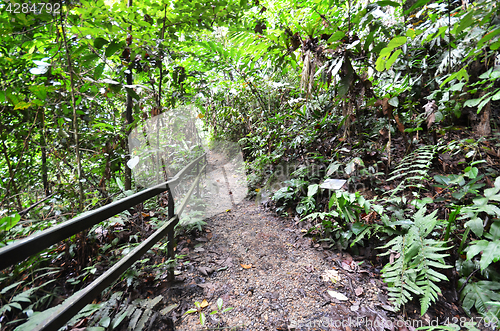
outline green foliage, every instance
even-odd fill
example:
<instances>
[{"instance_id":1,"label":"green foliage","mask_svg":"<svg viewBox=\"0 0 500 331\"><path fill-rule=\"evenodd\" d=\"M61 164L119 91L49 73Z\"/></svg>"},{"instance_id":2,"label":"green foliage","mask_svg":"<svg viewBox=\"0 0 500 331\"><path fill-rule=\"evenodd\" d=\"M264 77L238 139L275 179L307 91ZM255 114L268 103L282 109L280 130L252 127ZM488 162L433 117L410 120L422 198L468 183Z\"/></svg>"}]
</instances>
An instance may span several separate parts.
<instances>
[{"instance_id":1,"label":"green foliage","mask_svg":"<svg viewBox=\"0 0 500 331\"><path fill-rule=\"evenodd\" d=\"M188 314L197 313L199 314L199 320L201 325L205 325L206 321L206 316L204 312L202 310L209 304L204 299L202 303L196 301L194 304L196 308L190 309L185 312L184 315ZM222 315L222 314L229 311L233 309L233 307L227 307L223 309L223 300L222 298L218 298L216 305L218 310L214 310L209 314L212 315L217 315L220 319ZM220 322L220 320L217 324L218 324L219 327Z\"/></svg>"},{"instance_id":2,"label":"green foliage","mask_svg":"<svg viewBox=\"0 0 500 331\"><path fill-rule=\"evenodd\" d=\"M329 241L333 243L330 246L336 245L340 249L346 249L351 243L351 247L356 242L362 239L367 233L367 228L363 223L359 222L359 216L361 212L369 213L372 206L369 201L365 200L358 192L352 193L341 191L336 191L329 200L329 212L314 212L301 219L301 221L308 220L315 222L320 221L308 230L307 234L320 234L322 241ZM352 236L357 236L356 240L352 242Z\"/></svg>"},{"instance_id":3,"label":"green foliage","mask_svg":"<svg viewBox=\"0 0 500 331\"><path fill-rule=\"evenodd\" d=\"M495 181L495 187L484 190L484 195L474 199L472 205L462 208L462 218L470 219L466 224L467 228L468 227L480 238L483 234L483 226L484 222L481 216L483 213L497 218L500 217L500 209L497 205L500 200L500 176Z\"/></svg>"},{"instance_id":4,"label":"green foliage","mask_svg":"<svg viewBox=\"0 0 500 331\"><path fill-rule=\"evenodd\" d=\"M278 207L276 210L278 212L285 213L287 209L293 205L297 201L300 196L301 192L307 187L308 182L301 179L293 178L285 182L286 186L282 187L273 194L272 200L275 201ZM309 208L312 196L308 196L306 200L309 204L308 206ZM302 211L302 207L297 206L297 211Z\"/></svg>"},{"instance_id":5,"label":"green foliage","mask_svg":"<svg viewBox=\"0 0 500 331\"><path fill-rule=\"evenodd\" d=\"M384 280L389 286L389 297L397 310L415 296L420 296L421 315L425 314L432 302L436 301L440 290L437 283L443 280L447 280L447 277L437 270L451 267L444 262L444 258L450 254L442 253L448 249L443 242L433 239L427 238L434 229L438 221L436 216L437 210L425 216L426 208L424 207L413 214L413 223L409 227L407 233L396 237L380 248L390 249L386 252L379 255L384 256L390 255L390 261L382 270Z\"/></svg>"},{"instance_id":6,"label":"green foliage","mask_svg":"<svg viewBox=\"0 0 500 331\"><path fill-rule=\"evenodd\" d=\"M317 193L319 189L319 185L317 184L312 184L307 187L309 188L308 189L307 196L302 198L300 202L297 206L296 208L296 212L300 215L304 215L314 211L316 207L316 201L314 197Z\"/></svg>"},{"instance_id":7,"label":"green foliage","mask_svg":"<svg viewBox=\"0 0 500 331\"><path fill-rule=\"evenodd\" d=\"M467 254L467 259L470 260L478 254L482 252L480 260L480 266L481 270L485 270L491 263L496 262L500 260L500 221L496 221L491 224L490 232L484 235L485 239L474 241L468 246L466 250Z\"/></svg>"},{"instance_id":8,"label":"green foliage","mask_svg":"<svg viewBox=\"0 0 500 331\"><path fill-rule=\"evenodd\" d=\"M7 232L15 226L20 221L21 217L20 215L16 213L16 214L10 216L6 216L0 219L0 247L6 245L6 241L8 237L8 233Z\"/></svg>"},{"instance_id":9,"label":"green foliage","mask_svg":"<svg viewBox=\"0 0 500 331\"><path fill-rule=\"evenodd\" d=\"M485 281L479 281L467 284L461 293L462 306L467 313L471 315L471 309L474 307L476 311L491 321L497 320L500 316L500 309L497 305L489 303L493 301L500 302L500 295L498 292L500 289L500 283L498 282L483 280ZM461 279L458 284L462 286L466 279Z\"/></svg>"},{"instance_id":10,"label":"green foliage","mask_svg":"<svg viewBox=\"0 0 500 331\"><path fill-rule=\"evenodd\" d=\"M423 188L421 182L428 176L428 172L436 152L436 147L432 145L423 145L404 158L395 168L390 174L390 176L386 181L398 180L402 180L395 189L391 191L391 197L408 187L417 188Z\"/></svg>"},{"instance_id":11,"label":"green foliage","mask_svg":"<svg viewBox=\"0 0 500 331\"><path fill-rule=\"evenodd\" d=\"M207 224L203 219L203 211L190 211L183 214L179 223L175 228L177 235L181 230L187 233L189 233L195 230L202 231L204 226Z\"/></svg>"}]
</instances>

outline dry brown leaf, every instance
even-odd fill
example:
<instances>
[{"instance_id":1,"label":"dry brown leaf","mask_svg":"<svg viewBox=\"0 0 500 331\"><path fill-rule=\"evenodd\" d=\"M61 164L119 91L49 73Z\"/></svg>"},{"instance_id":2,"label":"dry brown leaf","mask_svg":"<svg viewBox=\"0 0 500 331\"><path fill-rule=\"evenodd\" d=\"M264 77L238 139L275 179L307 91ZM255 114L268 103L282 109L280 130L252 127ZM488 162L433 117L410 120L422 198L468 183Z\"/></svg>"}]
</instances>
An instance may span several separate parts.
<instances>
[{"instance_id":1,"label":"dry brown leaf","mask_svg":"<svg viewBox=\"0 0 500 331\"><path fill-rule=\"evenodd\" d=\"M203 300L200 305L201 308L204 308L208 306L209 304L206 299L203 299Z\"/></svg>"},{"instance_id":2,"label":"dry brown leaf","mask_svg":"<svg viewBox=\"0 0 500 331\"><path fill-rule=\"evenodd\" d=\"M247 269L248 269L252 268L252 264L240 264L242 268Z\"/></svg>"}]
</instances>

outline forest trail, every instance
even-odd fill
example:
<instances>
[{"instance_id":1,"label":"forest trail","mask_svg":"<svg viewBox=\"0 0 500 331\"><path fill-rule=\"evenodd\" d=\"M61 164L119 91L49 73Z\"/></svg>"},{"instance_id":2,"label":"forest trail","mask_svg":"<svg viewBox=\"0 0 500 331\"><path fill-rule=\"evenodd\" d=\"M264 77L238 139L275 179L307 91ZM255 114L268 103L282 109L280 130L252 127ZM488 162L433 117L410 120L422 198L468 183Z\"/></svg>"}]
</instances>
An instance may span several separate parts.
<instances>
[{"instance_id":1,"label":"forest trail","mask_svg":"<svg viewBox=\"0 0 500 331\"><path fill-rule=\"evenodd\" d=\"M185 262L177 267L176 283L166 290L164 296L167 302L179 305L171 314L177 330L202 330L198 313L183 315L188 309L195 308L194 301L209 303L202 311L207 317L205 327L225 327L237 330L354 330L368 330L366 323L390 324L390 319L382 307L387 303L385 294L380 290L383 284L373 267L367 266L360 267L348 253L336 253L304 236L305 230L301 229L298 219L285 219L265 210L262 206L247 200L231 205L221 197L225 194L222 189L209 199L208 208L220 208L221 204L228 210L209 218L204 232L197 238L180 238L177 248L178 254L186 254ZM212 171L221 165L219 154L209 153L208 158L212 180L218 182L229 181L232 191L236 185L234 175ZM220 315L209 315L212 311L217 310L216 303L219 298L223 299L224 308L231 307L235 308Z\"/></svg>"},{"instance_id":2,"label":"forest trail","mask_svg":"<svg viewBox=\"0 0 500 331\"><path fill-rule=\"evenodd\" d=\"M194 302L206 300L210 305L203 310L207 315L216 308L216 300L222 297L225 307L234 307L219 318L206 317L208 326L240 327L236 330L312 330L315 325L319 330L351 322L350 328L354 331L356 322L361 323L364 319L385 321L389 318L379 307L385 300L380 290L383 282L369 276L374 274L368 270L355 270L357 264L346 254L341 256L322 249L320 245L312 245L311 240L305 237L292 221L278 217L249 201L244 201L229 212L215 216L209 221L205 235L195 239L195 248L184 248L191 263L183 267L178 280L184 280L184 285L190 290L177 291L175 284L169 292L181 294L177 299L183 301L179 308L183 311L194 307ZM194 330L201 329L197 314L190 314L183 317L176 330ZM346 268L353 267L352 273L340 268L343 261ZM338 292L338 299L332 297L327 291ZM360 330L365 328L359 324Z\"/></svg>"}]
</instances>

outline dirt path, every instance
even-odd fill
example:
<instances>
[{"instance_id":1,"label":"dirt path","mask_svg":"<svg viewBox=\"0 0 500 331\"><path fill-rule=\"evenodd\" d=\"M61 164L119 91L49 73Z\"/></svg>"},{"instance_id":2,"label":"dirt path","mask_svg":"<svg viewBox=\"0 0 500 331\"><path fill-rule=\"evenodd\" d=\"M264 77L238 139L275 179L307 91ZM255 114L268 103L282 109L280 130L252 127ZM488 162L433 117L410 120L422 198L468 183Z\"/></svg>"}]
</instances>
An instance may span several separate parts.
<instances>
[{"instance_id":1,"label":"dirt path","mask_svg":"<svg viewBox=\"0 0 500 331\"><path fill-rule=\"evenodd\" d=\"M349 254L334 252L304 236L305 231L298 220L281 218L250 201L245 200L235 204L229 204L227 191L222 184L230 179L232 186L235 182L230 170L224 175L221 171L212 173L211 181L220 184L218 192L209 197L208 206L213 216L208 219L205 231L196 237L180 237L177 247L177 253L186 255L177 267L176 283L172 284L162 293L166 304L172 307L165 316L172 319L176 330L192 331L221 328L239 330L414 330L408 323L416 326L429 325L433 319L427 314L419 320L403 322L402 314L389 311L385 287L376 269L368 263L358 264ZM203 303L205 299L208 305L201 310L206 316L205 329L200 323L198 313L184 315L186 311L195 307L194 301ZM209 315L215 309L218 298L223 298L224 307L234 307L221 315ZM211 171L221 165L221 155L211 153L208 158ZM231 209L214 215L217 206ZM442 306L440 310L453 311L452 307Z\"/></svg>"},{"instance_id":2,"label":"dirt path","mask_svg":"<svg viewBox=\"0 0 500 331\"><path fill-rule=\"evenodd\" d=\"M223 326L240 327L239 330L299 330L328 329L343 322L345 326L351 317L351 330L355 330L356 321L362 322L362 318L386 320L386 313L373 307L375 302L381 303L376 293L382 284L373 278L371 282L367 272L366 281L361 286L354 280L357 276L349 275L335 263L342 258L328 251L322 251L320 247L312 248L310 240L303 237L302 232L287 221L262 210L249 201L243 201L234 211L211 218L206 235L196 240L203 245L188 252L191 263L182 267L182 273L180 277L189 288L191 284L193 293L182 298L181 311L194 307L194 302L206 299L211 305L203 310L208 314L215 309L216 300L222 297L225 307L235 307L218 319L207 317L207 326L216 327L218 322ZM197 314L191 314L178 321L176 330L196 330L201 328ZM336 299L328 294L328 290L343 294L347 297L346 301ZM332 275L336 283L321 276L328 270L335 270ZM367 330L360 325L360 330Z\"/></svg>"},{"instance_id":3,"label":"dirt path","mask_svg":"<svg viewBox=\"0 0 500 331\"><path fill-rule=\"evenodd\" d=\"M366 330L365 321L389 321L385 311L378 307L387 301L379 289L384 285L371 270L361 270L348 254L335 254L303 236L304 232L297 221L278 217L252 202L246 200L230 205L225 182L230 182L230 188L236 197L241 197L241 189L235 188L234 168L227 167L225 175L220 169L222 156L213 152L208 155L210 180L219 186L217 193L210 196L208 202L209 210L221 205L229 209L210 218L205 232L198 238L180 238L176 251L188 255L178 267L177 283L165 292L166 301L179 305L171 312L177 330L202 330L197 313L183 315L188 309L195 308L194 303L206 301L209 305L202 310L207 316L206 327L233 327L239 330L315 330L341 329L346 330ZM216 309L216 300L223 298L224 306L235 308L219 316L209 314Z\"/></svg>"}]
</instances>

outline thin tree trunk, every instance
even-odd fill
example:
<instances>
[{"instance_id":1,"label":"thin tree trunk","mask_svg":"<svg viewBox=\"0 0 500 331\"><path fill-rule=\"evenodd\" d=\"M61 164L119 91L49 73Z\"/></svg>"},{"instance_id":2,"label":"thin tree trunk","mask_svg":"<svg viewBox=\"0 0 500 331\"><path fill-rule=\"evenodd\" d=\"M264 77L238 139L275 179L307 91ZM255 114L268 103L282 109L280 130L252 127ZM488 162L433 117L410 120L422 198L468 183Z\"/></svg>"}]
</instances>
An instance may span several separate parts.
<instances>
[{"instance_id":1,"label":"thin tree trunk","mask_svg":"<svg viewBox=\"0 0 500 331\"><path fill-rule=\"evenodd\" d=\"M71 100L73 112L73 123L74 133L75 147L77 166L77 176L79 191L79 211L81 212L83 209L84 198L83 185L81 181L82 177L82 170L80 154L79 143L78 127L76 107L74 85L74 74L71 59L71 57L68 46L65 31L65 26L63 21L62 10L61 12L61 24L63 40L66 53L68 69L70 74L71 96Z\"/></svg>"},{"instance_id":2,"label":"thin tree trunk","mask_svg":"<svg viewBox=\"0 0 500 331\"><path fill-rule=\"evenodd\" d=\"M14 174L11 163L10 164L10 159L8 155L8 151L4 141L2 141L3 148L3 152L9 170L10 180L8 185L7 186L5 196L6 198L9 194L10 186L11 181L12 182L12 186L14 191L17 198L18 205L18 209L21 210L22 209L22 205L19 196L17 187L14 180Z\"/></svg>"},{"instance_id":3,"label":"thin tree trunk","mask_svg":"<svg viewBox=\"0 0 500 331\"><path fill-rule=\"evenodd\" d=\"M132 178L131 170L127 164L130 159L130 152L128 141L128 137L131 131L131 127L127 127L133 122L133 102L132 97L127 90L126 111L126 127L127 125L126 133L127 137L126 138L126 150L127 152L125 156L125 183L124 181L125 190L131 190L132 184L131 186ZM127 71L126 75L126 79L127 85L132 85L133 83L132 68L132 64L130 64ZM128 7L132 7L132 0L128 0ZM129 28L130 34L132 31L132 25Z\"/></svg>"},{"instance_id":4,"label":"thin tree trunk","mask_svg":"<svg viewBox=\"0 0 500 331\"><path fill-rule=\"evenodd\" d=\"M45 197L48 197L50 194L50 189L48 183L48 170L47 163L46 150L45 127L44 111L42 107L40 113L41 126L40 131L40 141L42 157L42 179L44 190Z\"/></svg>"}]
</instances>

